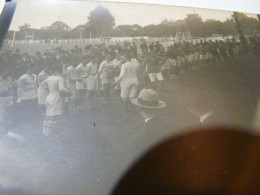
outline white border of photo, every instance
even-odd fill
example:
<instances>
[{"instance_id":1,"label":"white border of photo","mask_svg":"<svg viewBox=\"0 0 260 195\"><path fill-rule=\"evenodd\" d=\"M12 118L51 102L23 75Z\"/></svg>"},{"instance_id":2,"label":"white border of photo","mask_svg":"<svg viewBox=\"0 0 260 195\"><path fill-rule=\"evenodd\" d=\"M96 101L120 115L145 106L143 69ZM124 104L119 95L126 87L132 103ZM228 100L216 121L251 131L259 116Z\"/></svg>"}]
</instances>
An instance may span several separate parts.
<instances>
[{"instance_id":1,"label":"white border of photo","mask_svg":"<svg viewBox=\"0 0 260 195\"><path fill-rule=\"evenodd\" d=\"M3 8L5 4L5 0L0 0L0 13L2 13Z\"/></svg>"},{"instance_id":2,"label":"white border of photo","mask_svg":"<svg viewBox=\"0 0 260 195\"><path fill-rule=\"evenodd\" d=\"M161 5L167 5L182 6L187 7L202 8L213 9L229 11L237 11L241 12L250 13L260 14L260 1L258 0L209 0L158 0L112 0L114 2L119 2L140 3L156 4ZM100 1L108 1L106 2L112 1L110 0L97 0Z\"/></svg>"}]
</instances>

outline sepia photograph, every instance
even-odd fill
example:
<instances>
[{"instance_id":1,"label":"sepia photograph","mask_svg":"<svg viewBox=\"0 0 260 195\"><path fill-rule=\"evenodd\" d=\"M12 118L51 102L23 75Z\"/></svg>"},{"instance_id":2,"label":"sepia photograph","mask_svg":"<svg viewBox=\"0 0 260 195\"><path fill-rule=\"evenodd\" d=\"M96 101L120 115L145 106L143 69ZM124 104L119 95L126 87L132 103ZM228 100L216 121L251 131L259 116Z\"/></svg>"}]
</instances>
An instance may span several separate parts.
<instances>
[{"instance_id":1,"label":"sepia photograph","mask_svg":"<svg viewBox=\"0 0 260 195\"><path fill-rule=\"evenodd\" d=\"M0 54L0 194L55 194L59 195L156 194L193 194L197 192L204 194L235 194L259 191L260 157L259 144L260 120L260 13L256 14L153 4L85 1L46 1L18 0L9 29L4 39ZM238 162L247 162L247 168L251 166L251 156L259 166L247 172L253 181L250 186L229 182L233 175L242 178L237 171L246 170L236 166ZM136 163L146 153L160 144L170 139L174 139L174 152L167 152L172 146L163 146L143 159L148 164ZM258 143L254 150L259 154L244 151L248 143L256 143L258 139ZM204 166L214 167L208 173L199 170ZM166 165L162 168L155 167L160 161ZM131 166L135 168L133 172L127 172ZM227 193L224 189L233 189ZM171 156L177 159L171 161ZM221 175L220 170L226 173Z\"/></svg>"}]
</instances>

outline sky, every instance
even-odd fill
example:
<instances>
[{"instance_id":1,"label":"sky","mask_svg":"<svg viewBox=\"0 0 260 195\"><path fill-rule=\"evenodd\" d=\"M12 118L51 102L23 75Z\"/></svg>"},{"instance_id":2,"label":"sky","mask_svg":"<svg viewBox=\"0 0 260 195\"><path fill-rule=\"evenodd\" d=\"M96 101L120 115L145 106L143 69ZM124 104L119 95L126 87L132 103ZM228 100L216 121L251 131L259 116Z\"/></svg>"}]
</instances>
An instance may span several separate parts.
<instances>
[{"instance_id":1,"label":"sky","mask_svg":"<svg viewBox=\"0 0 260 195\"><path fill-rule=\"evenodd\" d=\"M175 20L184 19L188 13L198 13L204 20L211 19L224 20L231 17L232 12L205 9L191 8L177 7L173 6L157 5L140 4L126 3L106 2L84 1L65 1L43 0L34 1L32 0L19 0L10 28L12 30L18 30L18 27L26 23L30 24L32 28L38 28L51 25L54 21L63 21L71 27L73 28L78 25L86 23L89 13L99 5L100 5L108 9L115 18L116 25L125 24L138 24L142 26L150 24L158 24L165 19L171 19ZM255 17L255 15L253 14L249 16Z\"/></svg>"}]
</instances>

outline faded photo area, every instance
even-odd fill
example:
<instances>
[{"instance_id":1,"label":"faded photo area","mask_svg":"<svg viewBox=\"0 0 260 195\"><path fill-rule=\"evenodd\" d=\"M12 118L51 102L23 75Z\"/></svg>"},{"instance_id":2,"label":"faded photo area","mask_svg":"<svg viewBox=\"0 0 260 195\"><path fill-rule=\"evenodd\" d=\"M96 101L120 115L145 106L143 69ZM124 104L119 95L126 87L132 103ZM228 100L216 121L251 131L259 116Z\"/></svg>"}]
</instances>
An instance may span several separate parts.
<instances>
[{"instance_id":1,"label":"faded photo area","mask_svg":"<svg viewBox=\"0 0 260 195\"><path fill-rule=\"evenodd\" d=\"M260 126L260 102L259 98L260 74L260 24L258 15L233 12L154 5L104 2L72 1L37 1L23 0L18 2L14 17L0 53L0 193L27 194L79 194L101 195L109 194L118 180L132 163L146 151L162 141L171 137L186 134L190 128L209 125L232 125L250 128L255 127L254 133Z\"/></svg>"}]
</instances>

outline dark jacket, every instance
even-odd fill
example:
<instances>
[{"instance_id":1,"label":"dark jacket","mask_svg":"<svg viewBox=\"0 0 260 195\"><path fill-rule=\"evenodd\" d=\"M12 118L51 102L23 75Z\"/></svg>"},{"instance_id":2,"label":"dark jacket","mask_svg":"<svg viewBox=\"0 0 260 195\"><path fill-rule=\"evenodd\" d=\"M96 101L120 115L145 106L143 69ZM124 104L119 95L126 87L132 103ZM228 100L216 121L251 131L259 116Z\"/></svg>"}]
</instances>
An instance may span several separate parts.
<instances>
[{"instance_id":1,"label":"dark jacket","mask_svg":"<svg viewBox=\"0 0 260 195\"><path fill-rule=\"evenodd\" d=\"M151 148L157 144L161 142L168 137L174 134L174 129L171 128L169 124L165 122L162 118L158 117L155 117L145 122L143 128L140 130L131 143L131 147L134 149L132 151L136 153L137 157L140 153L141 154Z\"/></svg>"},{"instance_id":2,"label":"dark jacket","mask_svg":"<svg viewBox=\"0 0 260 195\"><path fill-rule=\"evenodd\" d=\"M260 190L260 137L248 134L248 130L243 129L219 127L215 128L194 129L191 133L176 137L161 144L151 150L135 163L122 178L112 193L112 195L128 195L132 194L137 195L143 195L147 194L151 195L186 194L227 194L225 195L236 194L246 195L249 194L259 194Z\"/></svg>"},{"instance_id":3,"label":"dark jacket","mask_svg":"<svg viewBox=\"0 0 260 195\"><path fill-rule=\"evenodd\" d=\"M159 58L158 56L154 54L151 54L144 60L143 65L145 70L147 70L147 73L156 73L160 72L159 65Z\"/></svg>"}]
</instances>

